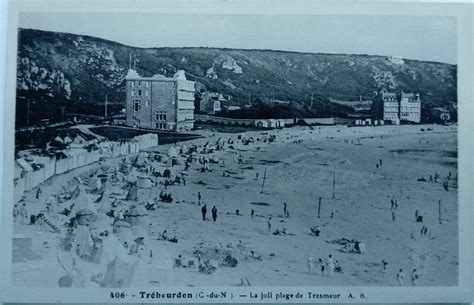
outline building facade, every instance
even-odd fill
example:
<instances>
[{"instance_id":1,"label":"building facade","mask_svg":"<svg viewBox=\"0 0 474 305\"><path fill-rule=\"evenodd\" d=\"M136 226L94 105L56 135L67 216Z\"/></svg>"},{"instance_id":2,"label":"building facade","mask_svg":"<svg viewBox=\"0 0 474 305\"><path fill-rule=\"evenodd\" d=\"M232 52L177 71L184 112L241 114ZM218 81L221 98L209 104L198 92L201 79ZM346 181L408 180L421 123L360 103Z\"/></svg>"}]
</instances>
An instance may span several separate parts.
<instances>
[{"instance_id":1,"label":"building facade","mask_svg":"<svg viewBox=\"0 0 474 305\"><path fill-rule=\"evenodd\" d=\"M126 77L126 124L129 126L153 129L175 131L182 131L191 130L194 126L194 93L195 91L194 82L186 80L184 71L180 70L176 73L173 78L168 78L161 75L156 75L152 77L142 77L134 70L130 69Z\"/></svg>"},{"instance_id":2,"label":"building facade","mask_svg":"<svg viewBox=\"0 0 474 305\"><path fill-rule=\"evenodd\" d=\"M202 113L211 114L215 114L221 111L221 101L225 100L225 98L221 95L223 94L218 94L206 92L204 92L201 97L200 105L199 110Z\"/></svg>"},{"instance_id":3,"label":"building facade","mask_svg":"<svg viewBox=\"0 0 474 305\"><path fill-rule=\"evenodd\" d=\"M419 94L411 93L404 93L402 90L400 101L400 121L407 121L416 123L420 123L421 115L421 102Z\"/></svg>"},{"instance_id":4,"label":"building facade","mask_svg":"<svg viewBox=\"0 0 474 305\"><path fill-rule=\"evenodd\" d=\"M383 120L391 121L393 123L399 122L399 105L397 97L395 93L383 92L381 92L381 96L383 104Z\"/></svg>"},{"instance_id":5,"label":"building facade","mask_svg":"<svg viewBox=\"0 0 474 305\"><path fill-rule=\"evenodd\" d=\"M402 91L398 97L396 93L391 93L384 90L379 94L383 104L383 121L389 121L393 124L399 124L401 121L417 123L420 123L421 119L421 101L419 93L406 93Z\"/></svg>"}]
</instances>

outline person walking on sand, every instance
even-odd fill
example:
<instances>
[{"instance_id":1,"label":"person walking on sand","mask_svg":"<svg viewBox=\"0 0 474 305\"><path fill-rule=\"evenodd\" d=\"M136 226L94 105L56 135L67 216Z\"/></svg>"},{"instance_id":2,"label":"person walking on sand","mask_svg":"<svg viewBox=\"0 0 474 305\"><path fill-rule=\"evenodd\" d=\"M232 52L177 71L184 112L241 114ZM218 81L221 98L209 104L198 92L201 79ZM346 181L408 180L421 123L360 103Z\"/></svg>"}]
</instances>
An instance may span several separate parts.
<instances>
[{"instance_id":1,"label":"person walking on sand","mask_svg":"<svg viewBox=\"0 0 474 305\"><path fill-rule=\"evenodd\" d=\"M386 267L388 264L388 262L383 259L381 265L381 269L382 273L385 273L386 269Z\"/></svg>"},{"instance_id":2,"label":"person walking on sand","mask_svg":"<svg viewBox=\"0 0 474 305\"><path fill-rule=\"evenodd\" d=\"M36 193L36 199L39 199L39 197L41 193L42 192L40 187L38 187Z\"/></svg>"},{"instance_id":3,"label":"person walking on sand","mask_svg":"<svg viewBox=\"0 0 474 305\"><path fill-rule=\"evenodd\" d=\"M271 219L273 218L269 217L268 222L267 220L268 232L272 231L271 230Z\"/></svg>"},{"instance_id":4,"label":"person walking on sand","mask_svg":"<svg viewBox=\"0 0 474 305\"><path fill-rule=\"evenodd\" d=\"M20 219L21 219L21 223L26 224L28 224L28 213L26 208L26 204L24 203L23 203L19 211Z\"/></svg>"},{"instance_id":5,"label":"person walking on sand","mask_svg":"<svg viewBox=\"0 0 474 305\"><path fill-rule=\"evenodd\" d=\"M286 217L287 211L287 206L286 202L282 203L284 204L284 209L283 207L284 214Z\"/></svg>"},{"instance_id":6,"label":"person walking on sand","mask_svg":"<svg viewBox=\"0 0 474 305\"><path fill-rule=\"evenodd\" d=\"M203 205L203 207L201 209L203 221L205 221L206 213L207 213L207 209L206 205Z\"/></svg>"},{"instance_id":7,"label":"person walking on sand","mask_svg":"<svg viewBox=\"0 0 474 305\"><path fill-rule=\"evenodd\" d=\"M251 209L251 218L253 218L255 214L255 213L254 209Z\"/></svg>"},{"instance_id":8,"label":"person walking on sand","mask_svg":"<svg viewBox=\"0 0 474 305\"><path fill-rule=\"evenodd\" d=\"M201 203L201 194L202 193L198 192L198 204L200 207Z\"/></svg>"},{"instance_id":9,"label":"person walking on sand","mask_svg":"<svg viewBox=\"0 0 474 305\"><path fill-rule=\"evenodd\" d=\"M17 203L16 205L15 203L13 210L13 220L15 224L18 220L19 215L20 217L20 210Z\"/></svg>"},{"instance_id":10,"label":"person walking on sand","mask_svg":"<svg viewBox=\"0 0 474 305\"><path fill-rule=\"evenodd\" d=\"M416 269L413 269L411 277L411 280L412 286L417 286L417 281L419 276Z\"/></svg>"},{"instance_id":11,"label":"person walking on sand","mask_svg":"<svg viewBox=\"0 0 474 305\"><path fill-rule=\"evenodd\" d=\"M329 275L330 276L332 277L334 274L335 263L334 259L333 259L331 254L329 254L329 256L327 260L327 264Z\"/></svg>"},{"instance_id":12,"label":"person walking on sand","mask_svg":"<svg viewBox=\"0 0 474 305\"><path fill-rule=\"evenodd\" d=\"M392 210L392 221L395 222L396 220L396 215L394 210Z\"/></svg>"},{"instance_id":13,"label":"person walking on sand","mask_svg":"<svg viewBox=\"0 0 474 305\"><path fill-rule=\"evenodd\" d=\"M214 205L211 211L213 220L215 223L217 216L217 209Z\"/></svg>"},{"instance_id":14,"label":"person walking on sand","mask_svg":"<svg viewBox=\"0 0 474 305\"><path fill-rule=\"evenodd\" d=\"M405 274L404 274L402 269L401 268L397 274L396 278L399 285L399 286L403 286L404 282Z\"/></svg>"},{"instance_id":15,"label":"person walking on sand","mask_svg":"<svg viewBox=\"0 0 474 305\"><path fill-rule=\"evenodd\" d=\"M319 257L318 262L320 264L321 276L325 276L325 265L321 257L320 259Z\"/></svg>"},{"instance_id":16,"label":"person walking on sand","mask_svg":"<svg viewBox=\"0 0 474 305\"><path fill-rule=\"evenodd\" d=\"M256 179L257 181L259 177L259 173L257 172L256 172Z\"/></svg>"},{"instance_id":17,"label":"person walking on sand","mask_svg":"<svg viewBox=\"0 0 474 305\"><path fill-rule=\"evenodd\" d=\"M310 273L311 274L314 267L313 259L310 253L307 257L307 259L308 273Z\"/></svg>"}]
</instances>

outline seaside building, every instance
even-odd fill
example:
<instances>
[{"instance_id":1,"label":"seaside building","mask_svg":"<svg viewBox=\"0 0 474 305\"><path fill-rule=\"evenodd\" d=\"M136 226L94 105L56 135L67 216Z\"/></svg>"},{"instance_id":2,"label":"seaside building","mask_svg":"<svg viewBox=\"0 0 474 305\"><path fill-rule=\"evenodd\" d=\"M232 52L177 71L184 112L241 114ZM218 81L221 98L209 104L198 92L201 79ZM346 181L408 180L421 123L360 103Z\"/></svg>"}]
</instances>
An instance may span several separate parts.
<instances>
[{"instance_id":1,"label":"seaside building","mask_svg":"<svg viewBox=\"0 0 474 305\"><path fill-rule=\"evenodd\" d=\"M168 78L162 75L156 75L152 77L142 77L134 69L129 69L126 78L126 124L129 126L160 130L179 131L191 130L194 126L194 95L195 91L194 82L187 80L183 70L179 70L172 78Z\"/></svg>"},{"instance_id":2,"label":"seaside building","mask_svg":"<svg viewBox=\"0 0 474 305\"><path fill-rule=\"evenodd\" d=\"M201 99L199 107L200 112L210 114L215 114L221 111L221 102L223 102L227 101L223 96L223 95L218 93L214 93L204 92L201 97Z\"/></svg>"},{"instance_id":3,"label":"seaside building","mask_svg":"<svg viewBox=\"0 0 474 305\"><path fill-rule=\"evenodd\" d=\"M382 90L378 96L381 100L383 104L383 120L391 122L393 124L400 124L401 121L417 123L420 123L421 119L421 101L419 93L406 93L402 91L401 95L397 96L397 94Z\"/></svg>"},{"instance_id":4,"label":"seaside building","mask_svg":"<svg viewBox=\"0 0 474 305\"><path fill-rule=\"evenodd\" d=\"M383 91L382 90L381 95L381 96L383 104L383 120L390 121L394 124L400 123L399 122L399 105L397 97L395 93L391 93Z\"/></svg>"},{"instance_id":5,"label":"seaside building","mask_svg":"<svg viewBox=\"0 0 474 305\"><path fill-rule=\"evenodd\" d=\"M436 121L445 122L449 121L451 120L451 116L449 110L446 108L448 107L435 107L434 109L433 107L432 114L433 116Z\"/></svg>"},{"instance_id":6,"label":"seaside building","mask_svg":"<svg viewBox=\"0 0 474 305\"><path fill-rule=\"evenodd\" d=\"M416 123L420 123L421 113L421 102L419 94L411 93L404 93L402 90L400 101L400 121L407 121Z\"/></svg>"}]
</instances>

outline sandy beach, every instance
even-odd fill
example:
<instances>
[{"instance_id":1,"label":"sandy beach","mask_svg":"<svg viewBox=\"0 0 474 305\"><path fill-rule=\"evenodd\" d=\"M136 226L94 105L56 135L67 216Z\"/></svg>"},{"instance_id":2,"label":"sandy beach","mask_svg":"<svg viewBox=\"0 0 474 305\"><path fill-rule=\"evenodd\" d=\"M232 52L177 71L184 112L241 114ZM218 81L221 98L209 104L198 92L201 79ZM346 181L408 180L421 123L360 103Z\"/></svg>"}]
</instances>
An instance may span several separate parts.
<instances>
[{"instance_id":1,"label":"sandy beach","mask_svg":"<svg viewBox=\"0 0 474 305\"><path fill-rule=\"evenodd\" d=\"M159 202L156 209L148 211L147 222L152 224L152 234L146 237L135 258L139 261L130 286L236 286L241 284L255 286L397 286L396 273L402 268L405 274L404 285L409 286L411 271L416 268L419 275L418 286L457 286L458 269L457 126L426 125L357 127L336 126L326 127L298 127L268 131L255 131L239 134L203 132L204 138L182 143L176 148L185 150L194 144L201 148L206 142L213 146L219 138L224 144L223 149L200 155L218 160L209 164L210 171L201 171L201 164L194 161L185 173L186 184L165 186L161 184L152 187L148 200L159 198L160 191L172 193L173 203ZM33 250L43 258L13 264L13 286L57 287L58 280L71 265L73 253L57 249L63 235L17 222L13 232L18 236L33 237ZM35 190L27 193L24 200L29 213L36 213L43 209L46 199L73 178L97 169L100 164L93 164L50 179L42 185L40 200L35 199ZM183 261L202 259L216 260L220 266L211 274L200 272L195 268L164 267L168 262L149 262L149 250L158 255L154 259L173 260L180 255ZM104 263L97 264L76 259L84 285L88 285L92 273L104 267ZM321 275L319 258L325 261L330 253L339 264L343 272ZM364 254L343 252L343 239L361 241L366 247ZM157 162L157 168L170 169L172 178L184 171L185 157L179 156L179 166ZM148 150L147 155L166 154L172 145L163 145ZM178 239L177 243L157 239L157 235L165 230ZM235 267L224 266L221 259L228 254L238 261ZM201 203L207 205L207 219L203 222L197 192L202 196ZM122 200L124 207L147 202ZM118 169L121 158L105 161ZM320 236L312 236L310 228L320 226ZM213 205L218 209L216 222L210 217ZM308 273L308 254L313 258L314 268ZM256 140L248 145L243 144L239 136ZM273 142L256 141L271 136L277 136ZM437 173L441 176L438 182L429 180ZM415 213L423 216L423 222L416 222ZM100 215L99 219L112 223L108 216ZM396 200L398 208L392 209L391 200ZM289 217L284 214L284 201L287 205ZM443 188L444 181L448 181L449 191ZM439 218L439 200L441 204L441 225ZM419 233L424 225L428 234ZM388 263L383 272L382 259ZM321 197L320 218L317 208ZM89 194L94 201L99 196ZM268 231L268 217L272 227ZM276 230L287 234L273 234Z\"/></svg>"}]
</instances>

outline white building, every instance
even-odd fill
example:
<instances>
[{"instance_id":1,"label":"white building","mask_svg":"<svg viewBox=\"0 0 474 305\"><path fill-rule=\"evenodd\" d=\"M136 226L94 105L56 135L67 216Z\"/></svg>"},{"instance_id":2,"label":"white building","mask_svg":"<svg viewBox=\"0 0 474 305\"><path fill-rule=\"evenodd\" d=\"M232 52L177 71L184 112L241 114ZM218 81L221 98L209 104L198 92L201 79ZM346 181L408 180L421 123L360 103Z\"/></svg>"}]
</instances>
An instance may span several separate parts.
<instances>
[{"instance_id":1,"label":"white building","mask_svg":"<svg viewBox=\"0 0 474 305\"><path fill-rule=\"evenodd\" d=\"M393 123L399 120L399 105L397 97L395 93L391 93L382 91L381 93L382 97L383 107L383 120L390 121Z\"/></svg>"},{"instance_id":2,"label":"white building","mask_svg":"<svg viewBox=\"0 0 474 305\"><path fill-rule=\"evenodd\" d=\"M421 111L421 102L419 94L411 93L404 93L403 90L401 94L400 105L400 121L407 121L416 123L420 123Z\"/></svg>"}]
</instances>

